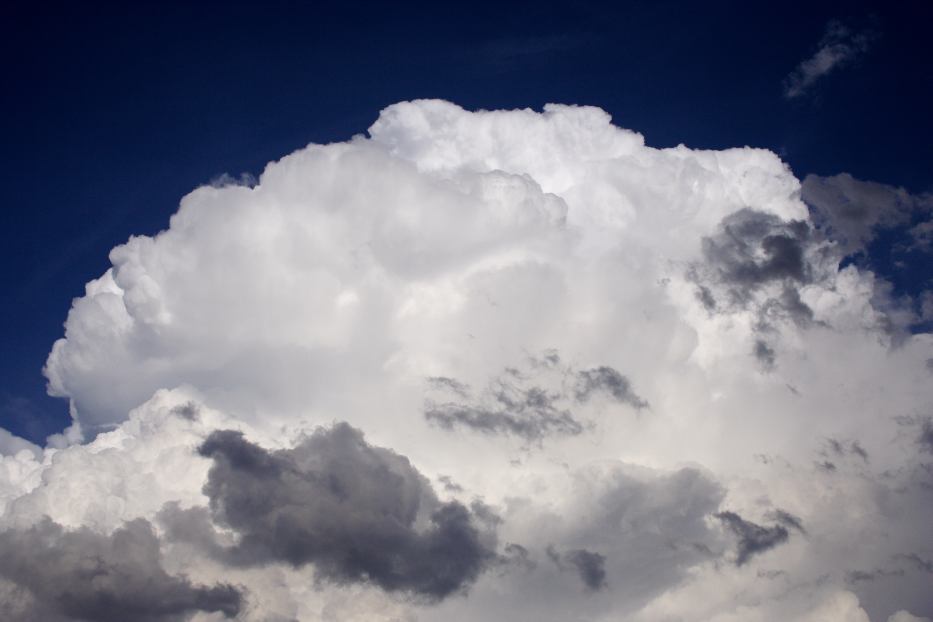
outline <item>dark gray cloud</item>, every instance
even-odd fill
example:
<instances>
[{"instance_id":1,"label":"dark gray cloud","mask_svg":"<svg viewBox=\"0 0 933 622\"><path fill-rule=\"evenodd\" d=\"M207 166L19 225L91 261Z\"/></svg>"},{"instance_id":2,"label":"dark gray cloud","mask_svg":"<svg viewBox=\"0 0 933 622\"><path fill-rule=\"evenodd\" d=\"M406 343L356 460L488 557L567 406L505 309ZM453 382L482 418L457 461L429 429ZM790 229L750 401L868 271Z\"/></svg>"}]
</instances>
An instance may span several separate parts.
<instances>
[{"instance_id":1,"label":"dark gray cloud","mask_svg":"<svg viewBox=\"0 0 933 622\"><path fill-rule=\"evenodd\" d=\"M767 344L764 340L758 339L755 343L753 353L763 369L768 370L772 370L775 364L776 354L773 348Z\"/></svg>"},{"instance_id":2,"label":"dark gray cloud","mask_svg":"<svg viewBox=\"0 0 933 622\"><path fill-rule=\"evenodd\" d=\"M717 233L703 239L702 250L707 263L715 268L721 280L738 288L737 295L741 295L743 289L752 289L769 282L788 280L804 283L810 279L804 258L804 248L811 235L810 227L804 221L784 221L775 215L744 208L725 217Z\"/></svg>"},{"instance_id":3,"label":"dark gray cloud","mask_svg":"<svg viewBox=\"0 0 933 622\"><path fill-rule=\"evenodd\" d=\"M832 462L827 460L827 461L816 462L816 467L826 472L836 472L837 468L836 464Z\"/></svg>"},{"instance_id":4,"label":"dark gray cloud","mask_svg":"<svg viewBox=\"0 0 933 622\"><path fill-rule=\"evenodd\" d=\"M790 285L785 285L778 297L768 299L762 306L759 312L758 326L759 330L766 330L776 319L787 318L793 321L797 326L804 327L811 325L814 321L813 310L803 302L798 289Z\"/></svg>"},{"instance_id":5,"label":"dark gray cloud","mask_svg":"<svg viewBox=\"0 0 933 622\"><path fill-rule=\"evenodd\" d=\"M0 532L0 577L15 584L26 598L0 603L0 611L5 619L26 622L77 620L96 622L168 622L186 620L195 612L219 612L228 617L236 616L243 605L243 594L236 588L227 584L210 587L194 585L187 578L170 576L163 568L159 542L149 522L139 519L128 523L110 535L102 535L86 529L68 532L48 518L27 529Z\"/></svg>"},{"instance_id":6,"label":"dark gray cloud","mask_svg":"<svg viewBox=\"0 0 933 622\"><path fill-rule=\"evenodd\" d=\"M922 421L920 433L918 437L918 443L923 451L933 453L933 418L928 418Z\"/></svg>"},{"instance_id":7,"label":"dark gray cloud","mask_svg":"<svg viewBox=\"0 0 933 622\"><path fill-rule=\"evenodd\" d=\"M447 377L428 377L428 383L438 398L426 399L424 413L427 420L445 429L461 427L489 435L510 435L534 442L553 436L573 436L581 434L588 426L574 415L572 407L588 401L598 395L602 395L613 401L639 409L647 408L649 404L634 391L628 378L611 367L601 366L576 372L571 366L563 365L557 352L548 349L540 358L530 357L527 370L511 367L491 379L483 392L476 397L468 385ZM554 388L546 388L540 377L547 373L557 377L556 382L549 382Z\"/></svg>"},{"instance_id":8,"label":"dark gray cloud","mask_svg":"<svg viewBox=\"0 0 933 622\"><path fill-rule=\"evenodd\" d=\"M606 578L605 565L606 559L603 555L583 549L575 549L564 554L564 560L575 567L581 580L588 590L597 591L607 586Z\"/></svg>"},{"instance_id":9,"label":"dark gray cloud","mask_svg":"<svg viewBox=\"0 0 933 622\"><path fill-rule=\"evenodd\" d=\"M928 289L933 272L927 268L933 265L933 193L910 194L905 189L878 183L862 181L845 173L831 177L807 176L802 185L802 199L806 202L819 235L833 243L833 251L840 261L874 273L874 293L871 303L883 314L878 322L898 343L911 333L928 332L933 324L933 300Z\"/></svg>"},{"instance_id":10,"label":"dark gray cloud","mask_svg":"<svg viewBox=\"0 0 933 622\"><path fill-rule=\"evenodd\" d=\"M558 552L552 544L546 548L546 555L560 570L573 569L578 575L585 588L589 591L598 591L607 587L605 565L607 559L604 555L581 548L569 550L563 553Z\"/></svg>"},{"instance_id":11,"label":"dark gray cloud","mask_svg":"<svg viewBox=\"0 0 933 622\"><path fill-rule=\"evenodd\" d=\"M499 381L491 392L491 402L458 403L454 402L436 403L430 402L426 405L424 413L428 420L448 430L460 426L485 434L509 434L531 441L540 440L548 436L557 435L569 436L578 435L584 431L584 425L575 419L570 410L556 406L562 396L537 387L523 389Z\"/></svg>"},{"instance_id":12,"label":"dark gray cloud","mask_svg":"<svg viewBox=\"0 0 933 622\"><path fill-rule=\"evenodd\" d=\"M808 224L802 221L785 221L774 215L745 208L727 216L722 220L716 233L702 239L703 262L694 265L688 275L698 285L697 296L709 313L726 312L737 309L748 309L753 303L755 293L767 286L771 292L776 284L781 291L753 304L758 314L757 331L767 331L776 320L789 319L799 326L807 326L813 322L813 312L800 298L799 287L812 282L812 271L807 254L818 240ZM766 350L756 347L756 356L768 354ZM768 357L758 359L767 365Z\"/></svg>"},{"instance_id":13,"label":"dark gray cloud","mask_svg":"<svg viewBox=\"0 0 933 622\"><path fill-rule=\"evenodd\" d=\"M897 556L909 562L919 570L929 574L933 574L933 560L926 559L915 553L908 554L902 554Z\"/></svg>"},{"instance_id":14,"label":"dark gray cloud","mask_svg":"<svg viewBox=\"0 0 933 622\"><path fill-rule=\"evenodd\" d=\"M599 393L607 395L618 402L627 404L637 409L648 408L648 403L634 392L628 379L613 368L606 366L602 366L585 370L577 372L577 382L575 390L575 396L578 401L586 401L594 395Z\"/></svg>"},{"instance_id":15,"label":"dark gray cloud","mask_svg":"<svg viewBox=\"0 0 933 622\"><path fill-rule=\"evenodd\" d=\"M823 457L832 458L842 458L853 455L865 463L869 463L869 455L866 449L857 441L846 441L830 437L825 440L825 448L820 452Z\"/></svg>"},{"instance_id":16,"label":"dark gray cloud","mask_svg":"<svg viewBox=\"0 0 933 622\"><path fill-rule=\"evenodd\" d=\"M342 422L327 430L319 430L292 449L269 451L246 440L241 433L229 430L213 432L200 447L200 454L213 460L205 490L214 520L238 532L240 542L226 550L226 558L233 563L248 565L280 561L298 567L313 563L318 579L340 583L369 582L387 591L404 592L433 601L467 588L496 556L489 523L458 502L439 503L427 480L401 454L367 444L360 431Z\"/></svg>"},{"instance_id":17,"label":"dark gray cloud","mask_svg":"<svg viewBox=\"0 0 933 622\"><path fill-rule=\"evenodd\" d=\"M514 567L518 567L528 571L533 570L537 565L533 559L529 550L525 547L516 543L508 543L503 548L502 563Z\"/></svg>"},{"instance_id":18,"label":"dark gray cloud","mask_svg":"<svg viewBox=\"0 0 933 622\"><path fill-rule=\"evenodd\" d=\"M193 421L197 420L199 413L199 407L195 402L189 401L187 403L174 407L171 412L185 419Z\"/></svg>"},{"instance_id":19,"label":"dark gray cloud","mask_svg":"<svg viewBox=\"0 0 933 622\"><path fill-rule=\"evenodd\" d=\"M724 511L715 515L738 539L736 559L736 565L740 566L746 563L751 557L767 551L788 540L790 534L784 525L775 525L771 527L765 527L746 520L736 513L729 511Z\"/></svg>"},{"instance_id":20,"label":"dark gray cloud","mask_svg":"<svg viewBox=\"0 0 933 622\"><path fill-rule=\"evenodd\" d=\"M821 233L838 245L844 256L866 251L868 245L880 231L902 227L909 228L915 244L924 245L923 226L933 215L933 195L912 195L902 188L855 179L846 172L838 175L826 177L809 175L802 181L801 198L808 206L814 223Z\"/></svg>"},{"instance_id":21,"label":"dark gray cloud","mask_svg":"<svg viewBox=\"0 0 933 622\"><path fill-rule=\"evenodd\" d=\"M800 518L782 509L775 509L768 512L766 517L770 520L796 530L802 534L806 534L807 533L802 521Z\"/></svg>"},{"instance_id":22,"label":"dark gray cloud","mask_svg":"<svg viewBox=\"0 0 933 622\"><path fill-rule=\"evenodd\" d=\"M845 573L845 582L851 585L876 581L876 580L888 577L901 577L906 573L901 569L889 570L878 568L870 571L856 570L849 571Z\"/></svg>"}]
</instances>

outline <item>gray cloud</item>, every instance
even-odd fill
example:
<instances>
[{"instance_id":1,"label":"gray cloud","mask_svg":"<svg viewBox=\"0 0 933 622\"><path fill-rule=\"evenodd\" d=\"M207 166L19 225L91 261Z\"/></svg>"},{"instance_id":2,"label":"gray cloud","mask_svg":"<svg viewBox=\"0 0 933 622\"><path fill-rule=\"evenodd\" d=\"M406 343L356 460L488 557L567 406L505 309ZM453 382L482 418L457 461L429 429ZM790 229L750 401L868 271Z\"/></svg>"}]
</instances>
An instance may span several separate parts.
<instances>
[{"instance_id":1,"label":"gray cloud","mask_svg":"<svg viewBox=\"0 0 933 622\"><path fill-rule=\"evenodd\" d=\"M753 352L764 370L769 370L774 367L776 355L774 349L770 346L764 340L758 339L755 343Z\"/></svg>"},{"instance_id":2,"label":"gray cloud","mask_svg":"<svg viewBox=\"0 0 933 622\"><path fill-rule=\"evenodd\" d=\"M902 554L897 556L908 561L919 570L929 574L933 574L933 560L926 559L915 553L908 554Z\"/></svg>"},{"instance_id":3,"label":"gray cloud","mask_svg":"<svg viewBox=\"0 0 933 622\"><path fill-rule=\"evenodd\" d=\"M578 372L575 393L576 399L581 402L590 399L594 394L601 393L605 394L618 402L627 404L637 409L648 408L648 403L634 392L628 379L613 368L606 366L599 367Z\"/></svg>"},{"instance_id":4,"label":"gray cloud","mask_svg":"<svg viewBox=\"0 0 933 622\"><path fill-rule=\"evenodd\" d=\"M885 577L901 577L906 573L901 569L889 570L878 568L870 571L857 570L847 571L845 574L845 582L851 585L862 583L872 582Z\"/></svg>"},{"instance_id":5,"label":"gray cloud","mask_svg":"<svg viewBox=\"0 0 933 622\"><path fill-rule=\"evenodd\" d=\"M607 587L605 565L606 559L603 555L583 549L575 549L564 554L563 559L575 567L581 580L588 590L597 591Z\"/></svg>"},{"instance_id":6,"label":"gray cloud","mask_svg":"<svg viewBox=\"0 0 933 622\"><path fill-rule=\"evenodd\" d=\"M787 319L804 328L813 322L813 312L801 299L799 288L813 281L811 262L807 255L819 241L810 226L802 221L785 221L775 215L744 208L723 218L716 232L702 239L703 262L693 266L688 275L697 285L697 296L709 313L727 313L753 308L757 313L756 331L767 332L775 321ZM758 339L752 352L767 370L774 365L774 352L768 342ZM754 294L768 287L769 297L756 302ZM780 293L771 293L776 285Z\"/></svg>"},{"instance_id":7,"label":"gray cloud","mask_svg":"<svg viewBox=\"0 0 933 622\"><path fill-rule=\"evenodd\" d=\"M735 287L735 295L741 299L745 290L754 289L766 283L787 280L805 283L809 281L807 266L804 260L804 246L809 239L811 232L809 227L804 221L784 221L774 215L745 208L724 217L716 235L703 238L702 247L704 258L717 272L720 280Z\"/></svg>"},{"instance_id":8,"label":"gray cloud","mask_svg":"<svg viewBox=\"0 0 933 622\"><path fill-rule=\"evenodd\" d=\"M821 78L847 64L867 51L876 34L871 31L854 31L840 22L833 20L828 23L825 33L819 42L817 51L810 57L800 63L787 77L784 82L784 98L791 99L802 96Z\"/></svg>"},{"instance_id":9,"label":"gray cloud","mask_svg":"<svg viewBox=\"0 0 933 622\"><path fill-rule=\"evenodd\" d=\"M820 453L825 457L835 457L856 456L863 462L867 463L869 460L869 455L866 449L857 441L845 441L830 437L825 440L825 449Z\"/></svg>"},{"instance_id":10,"label":"gray cloud","mask_svg":"<svg viewBox=\"0 0 933 622\"><path fill-rule=\"evenodd\" d=\"M527 571L531 571L537 566L536 562L532 559L530 552L526 547L516 543L508 543L503 548L504 555L502 557L502 563L509 566L522 568Z\"/></svg>"},{"instance_id":11,"label":"gray cloud","mask_svg":"<svg viewBox=\"0 0 933 622\"><path fill-rule=\"evenodd\" d=\"M23 599L0 598L0 613L4 613L5 619L27 621L80 620L98 622L168 622L186 620L196 611L219 612L228 617L237 616L243 604L243 596L237 588L226 584L209 587L193 585L187 578L170 576L162 567L159 542L150 524L142 519L130 522L108 536L85 529L66 531L48 518L27 529L0 532L0 577L16 585L23 593Z\"/></svg>"},{"instance_id":12,"label":"gray cloud","mask_svg":"<svg viewBox=\"0 0 933 622\"><path fill-rule=\"evenodd\" d=\"M214 459L205 488L214 520L237 531L241 540L227 551L228 560L243 565L284 562L297 567L313 563L318 578L339 583L370 582L387 591L404 592L430 600L438 600L471 584L495 556L493 536L477 528L482 519L458 502L439 503L427 480L402 455L366 443L360 431L342 422L327 430L319 430L290 450L268 451L246 440L241 433L229 430L213 432L199 449L201 455Z\"/></svg>"},{"instance_id":13,"label":"gray cloud","mask_svg":"<svg viewBox=\"0 0 933 622\"><path fill-rule=\"evenodd\" d=\"M426 399L424 414L429 421L446 429L462 427L488 435L511 435L530 441L539 441L550 436L573 436L581 434L588 426L576 417L571 408L575 404L581 404L601 395L613 401L630 406L638 410L649 407L648 403L634 391L628 378L611 367L602 366L576 371L570 366L562 366L559 354L549 349L540 358L530 357L527 371L509 367L491 380L483 393L476 398L468 385L447 377L428 377L429 384L440 399ZM554 389L544 388L541 375L554 372L559 378Z\"/></svg>"},{"instance_id":14,"label":"gray cloud","mask_svg":"<svg viewBox=\"0 0 933 622\"><path fill-rule=\"evenodd\" d=\"M584 429L583 424L576 420L570 411L555 406L560 398L559 394L550 393L539 387L521 389L503 382L498 382L491 392L492 404L446 402L438 404L431 402L425 408L425 417L430 421L447 429L462 426L484 434L509 434L531 441L554 435L578 436Z\"/></svg>"},{"instance_id":15,"label":"gray cloud","mask_svg":"<svg viewBox=\"0 0 933 622\"><path fill-rule=\"evenodd\" d=\"M856 179L846 172L835 176L823 177L809 174L803 181L801 187L801 198L809 207L814 223L822 233L839 245L844 255L865 251L867 244L873 240L879 231L902 226L911 226L915 244L924 245L926 225L933 214L933 197L928 194L912 195L904 189L875 182L869 182Z\"/></svg>"},{"instance_id":16,"label":"gray cloud","mask_svg":"<svg viewBox=\"0 0 933 622\"><path fill-rule=\"evenodd\" d=\"M800 518L782 509L775 509L767 513L767 518L788 527L796 530L803 534L807 533Z\"/></svg>"},{"instance_id":17,"label":"gray cloud","mask_svg":"<svg viewBox=\"0 0 933 622\"><path fill-rule=\"evenodd\" d=\"M930 453L933 453L933 418L926 418L921 425L921 430L918 438L918 442L923 450Z\"/></svg>"},{"instance_id":18,"label":"gray cloud","mask_svg":"<svg viewBox=\"0 0 933 622\"><path fill-rule=\"evenodd\" d=\"M787 528L782 525L776 525L772 527L765 527L746 520L736 513L729 511L724 511L715 515L738 539L736 559L736 565L740 566L746 563L751 557L767 551L788 540L789 534Z\"/></svg>"},{"instance_id":19,"label":"gray cloud","mask_svg":"<svg viewBox=\"0 0 933 622\"><path fill-rule=\"evenodd\" d=\"M607 586L605 565L607 560L604 555L581 548L569 550L562 554L551 544L546 549L546 556L562 571L571 568L577 573L585 588L589 591L599 591Z\"/></svg>"}]
</instances>

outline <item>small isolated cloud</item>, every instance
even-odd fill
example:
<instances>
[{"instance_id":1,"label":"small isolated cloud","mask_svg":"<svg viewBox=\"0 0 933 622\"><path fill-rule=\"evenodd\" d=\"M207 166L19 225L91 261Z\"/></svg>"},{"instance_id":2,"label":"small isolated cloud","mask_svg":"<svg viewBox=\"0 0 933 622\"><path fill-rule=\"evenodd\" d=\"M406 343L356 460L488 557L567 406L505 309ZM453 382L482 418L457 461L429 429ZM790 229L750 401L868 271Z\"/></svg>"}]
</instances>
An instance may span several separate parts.
<instances>
[{"instance_id":1,"label":"small isolated cloud","mask_svg":"<svg viewBox=\"0 0 933 622\"><path fill-rule=\"evenodd\" d=\"M819 80L830 73L848 64L867 51L877 35L873 30L856 31L838 21L834 20L827 25L826 31L819 43L817 51L810 57L803 61L784 80L784 95L788 100L802 96Z\"/></svg>"}]
</instances>

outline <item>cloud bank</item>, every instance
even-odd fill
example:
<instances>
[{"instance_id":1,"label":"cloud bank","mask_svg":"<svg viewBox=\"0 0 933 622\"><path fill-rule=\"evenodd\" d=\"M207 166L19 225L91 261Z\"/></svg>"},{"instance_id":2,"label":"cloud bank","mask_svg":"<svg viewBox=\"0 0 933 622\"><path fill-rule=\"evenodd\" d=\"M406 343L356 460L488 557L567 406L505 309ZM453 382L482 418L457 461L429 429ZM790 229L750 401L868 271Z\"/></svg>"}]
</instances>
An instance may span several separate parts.
<instances>
[{"instance_id":1,"label":"cloud bank","mask_svg":"<svg viewBox=\"0 0 933 622\"><path fill-rule=\"evenodd\" d=\"M798 181L774 153L758 149L655 149L597 108L549 105L542 111L467 111L449 102L422 100L387 107L365 135L331 145L311 145L268 165L257 180L223 180L187 194L164 232L134 238L110 252L112 267L76 299L45 367L51 393L68 399L75 424L41 448L0 434L0 547L9 563L0 572L0 609L8 617L73 620L446 620L839 620L897 622L933 617L929 593L933 488L931 426L933 337L923 330L924 291L898 294L884 276L850 257L893 221L913 230L922 245L926 199L844 177ZM856 195L867 202L860 211L841 199Z\"/></svg>"}]
</instances>

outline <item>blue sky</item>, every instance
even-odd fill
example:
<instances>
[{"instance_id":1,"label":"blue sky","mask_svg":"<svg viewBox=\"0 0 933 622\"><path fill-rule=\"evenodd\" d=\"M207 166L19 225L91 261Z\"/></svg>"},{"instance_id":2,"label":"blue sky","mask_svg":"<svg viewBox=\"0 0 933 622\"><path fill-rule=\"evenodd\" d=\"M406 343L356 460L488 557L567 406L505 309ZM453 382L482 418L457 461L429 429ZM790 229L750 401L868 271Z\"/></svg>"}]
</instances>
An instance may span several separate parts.
<instances>
[{"instance_id":1,"label":"blue sky","mask_svg":"<svg viewBox=\"0 0 933 622\"><path fill-rule=\"evenodd\" d=\"M276 2L269 4L223 3L192 6L137 3L130 5L8 6L3 9L4 88L0 97L5 148L3 153L2 268L6 293L0 306L4 357L0 366L0 406L5 427L37 441L67 422L66 403L45 397L41 367L73 297L82 294L84 282L108 268L107 251L133 234L151 234L165 227L183 193L222 174L258 173L267 161L312 142L329 142L364 132L380 109L396 101L425 97L447 98L469 109L539 107L548 102L586 103L606 109L618 124L644 133L648 145L717 148L748 145L773 149L798 175L849 173L858 178L899 186L916 193L930 190L933 159L933 55L926 30L933 13L927 2L872 3L818 2L795 6L733 2L576 3L564 6L535 3L457 5L354 3L343 6ZM789 73L815 52L832 19L874 36L864 54L820 79L800 97L788 100L782 91Z\"/></svg>"}]
</instances>

